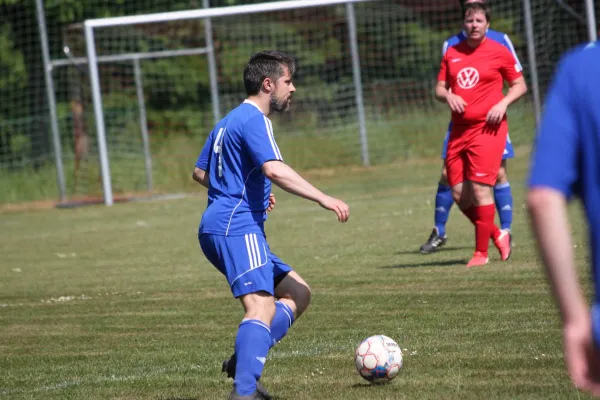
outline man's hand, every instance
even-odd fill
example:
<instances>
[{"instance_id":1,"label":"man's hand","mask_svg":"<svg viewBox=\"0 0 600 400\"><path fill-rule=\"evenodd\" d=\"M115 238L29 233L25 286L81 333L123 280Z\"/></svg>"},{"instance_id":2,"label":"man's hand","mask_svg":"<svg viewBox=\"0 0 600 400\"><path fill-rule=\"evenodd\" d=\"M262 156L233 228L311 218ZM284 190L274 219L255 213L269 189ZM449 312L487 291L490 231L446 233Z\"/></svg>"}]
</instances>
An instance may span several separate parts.
<instances>
[{"instance_id":1,"label":"man's hand","mask_svg":"<svg viewBox=\"0 0 600 400\"><path fill-rule=\"evenodd\" d=\"M460 96L450 93L448 93L446 97L446 101L449 107L453 112L458 113L464 113L467 103Z\"/></svg>"},{"instance_id":2,"label":"man's hand","mask_svg":"<svg viewBox=\"0 0 600 400\"><path fill-rule=\"evenodd\" d=\"M568 322L563 326L565 361L573 384L578 388L595 396L600 396L600 353L593 343L592 330L590 318L586 316L578 321Z\"/></svg>"},{"instance_id":3,"label":"man's hand","mask_svg":"<svg viewBox=\"0 0 600 400\"><path fill-rule=\"evenodd\" d=\"M276 199L274 194L272 193L270 193L269 197L269 201L268 206L266 211L269 212L271 212L274 208L276 204Z\"/></svg>"},{"instance_id":4,"label":"man's hand","mask_svg":"<svg viewBox=\"0 0 600 400\"><path fill-rule=\"evenodd\" d=\"M343 223L347 222L350 215L349 206L342 201L337 199L330 196L324 195L324 197L319 200L319 205L324 208L335 212L339 221Z\"/></svg>"},{"instance_id":5,"label":"man's hand","mask_svg":"<svg viewBox=\"0 0 600 400\"><path fill-rule=\"evenodd\" d=\"M486 119L487 122L491 124L500 124L502 121L505 115L507 110L507 106L503 102L499 102L499 103L492 107L488 113Z\"/></svg>"}]
</instances>

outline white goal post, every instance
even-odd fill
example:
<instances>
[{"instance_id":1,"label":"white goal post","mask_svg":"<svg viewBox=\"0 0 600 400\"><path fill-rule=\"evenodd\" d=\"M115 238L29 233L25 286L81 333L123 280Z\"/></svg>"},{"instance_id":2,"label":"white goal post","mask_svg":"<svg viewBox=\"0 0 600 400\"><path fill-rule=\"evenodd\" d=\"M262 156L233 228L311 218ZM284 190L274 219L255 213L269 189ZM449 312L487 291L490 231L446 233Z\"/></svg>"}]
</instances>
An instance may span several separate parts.
<instances>
[{"instance_id":1,"label":"white goal post","mask_svg":"<svg viewBox=\"0 0 600 400\"><path fill-rule=\"evenodd\" d=\"M142 15L105 18L86 20L84 26L90 82L95 119L104 201L105 205L109 206L113 204L113 195L105 129L100 81L98 69L98 59L94 34L94 29L101 28L194 19L204 19L208 21L213 18L245 14L250 14L306 8L311 8L345 4L347 16L355 95L361 147L362 164L369 165L367 138L358 49L356 34L355 19L353 4L358 3L382 1L380 0L292 0L258 4L171 12ZM208 42L206 52L213 52L212 43Z\"/></svg>"}]
</instances>

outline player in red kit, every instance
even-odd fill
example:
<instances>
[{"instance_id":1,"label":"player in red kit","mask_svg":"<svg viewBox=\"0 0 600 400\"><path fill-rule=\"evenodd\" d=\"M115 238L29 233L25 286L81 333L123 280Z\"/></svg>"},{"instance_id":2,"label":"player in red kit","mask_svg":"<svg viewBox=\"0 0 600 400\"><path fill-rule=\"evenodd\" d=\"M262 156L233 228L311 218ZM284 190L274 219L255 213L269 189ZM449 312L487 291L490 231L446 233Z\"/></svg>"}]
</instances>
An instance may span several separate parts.
<instances>
[{"instance_id":1,"label":"player in red kit","mask_svg":"<svg viewBox=\"0 0 600 400\"><path fill-rule=\"evenodd\" d=\"M467 267L486 265L488 261L489 240L492 238L503 260L507 260L511 252L509 232L501 231L494 223L495 209L493 191L505 146L508 129L506 114L507 107L525 94L527 90L520 66L507 48L491 40L486 40L486 33L490 23L489 7L482 3L469 3L464 8L464 30L467 36L466 40L448 49L442 60L435 93L437 100L447 103L452 112L452 125L445 162L454 200L475 226L476 238L475 252ZM504 80L509 83L510 88L505 97L503 90Z\"/></svg>"}]
</instances>

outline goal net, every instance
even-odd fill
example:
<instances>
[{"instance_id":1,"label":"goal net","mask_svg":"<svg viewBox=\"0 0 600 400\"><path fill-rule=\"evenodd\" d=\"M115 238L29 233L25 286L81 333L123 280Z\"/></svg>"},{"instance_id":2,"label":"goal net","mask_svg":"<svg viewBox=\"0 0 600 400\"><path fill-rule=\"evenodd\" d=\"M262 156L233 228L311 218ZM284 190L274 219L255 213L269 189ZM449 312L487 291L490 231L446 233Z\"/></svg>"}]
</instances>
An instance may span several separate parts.
<instances>
[{"instance_id":1,"label":"goal net","mask_svg":"<svg viewBox=\"0 0 600 400\"><path fill-rule=\"evenodd\" d=\"M265 49L276 49L293 55L298 61L293 109L290 113L272 116L275 135L286 162L299 170L364 164L366 152L370 164L389 163L412 157L438 157L449 118L448 108L435 102L432 95L444 40L460 31L462 19L458 2L385 1L354 1L354 23L349 17L347 4L339 4L260 12L249 6L250 13L210 17L211 29L206 31L207 18L162 21L93 28L111 184L114 195L147 191L150 181L155 190L162 192L181 190L190 184L190 172L201 148L215 121L215 113L222 116L245 99L242 70L252 53ZM583 7L565 6L554 0L533 0L532 5L540 88L543 95L561 52L585 40L586 30ZM102 193L94 112L87 63L81 72L71 67L64 70L74 135L80 134L87 142L75 177L79 183L74 192L89 195ZM492 3L492 27L509 35L525 68L526 78L530 78L529 61L521 1ZM516 145L529 143L534 131L535 117L529 97L510 108L509 115L511 138ZM64 37L75 57L86 57L83 29L77 26L65 32ZM358 64L352 60L353 30L356 38ZM215 69L212 81L210 66L211 38ZM357 92L356 69L363 89ZM361 127L359 117L363 108L365 125ZM149 141L145 149L144 130Z\"/></svg>"}]
</instances>

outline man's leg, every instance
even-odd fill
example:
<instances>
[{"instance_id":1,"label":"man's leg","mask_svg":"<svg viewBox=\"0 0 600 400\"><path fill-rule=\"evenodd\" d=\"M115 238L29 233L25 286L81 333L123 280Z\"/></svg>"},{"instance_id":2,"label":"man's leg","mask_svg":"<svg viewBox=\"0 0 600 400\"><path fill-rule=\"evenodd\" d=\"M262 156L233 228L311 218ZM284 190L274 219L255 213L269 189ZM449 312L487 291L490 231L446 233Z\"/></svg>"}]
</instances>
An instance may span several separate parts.
<instances>
[{"instance_id":1,"label":"man's leg","mask_svg":"<svg viewBox=\"0 0 600 400\"><path fill-rule=\"evenodd\" d=\"M498 173L498 178L494 190L494 197L497 211L500 219L501 229L504 230L510 231L512 222L513 212L513 200L510 183L509 183L507 174L506 165L507 160L504 158Z\"/></svg>"},{"instance_id":2,"label":"man's leg","mask_svg":"<svg viewBox=\"0 0 600 400\"><path fill-rule=\"evenodd\" d=\"M446 169L444 165L436 193L434 221L435 225L428 239L420 248L420 252L424 254L428 254L438 250L447 242L446 230L446 225L449 215L450 210L453 204L452 190L448 183Z\"/></svg>"},{"instance_id":3,"label":"man's leg","mask_svg":"<svg viewBox=\"0 0 600 400\"><path fill-rule=\"evenodd\" d=\"M494 200L491 186L486 184L470 181L468 185L470 194L472 195L473 205L470 210L473 219L472 220L475 226L475 252L473 258L467 265L468 267L484 265L489 261L488 253L490 237L499 237L499 229L495 226L494 221L495 212L494 205Z\"/></svg>"},{"instance_id":4,"label":"man's leg","mask_svg":"<svg viewBox=\"0 0 600 400\"><path fill-rule=\"evenodd\" d=\"M239 326L235 344L236 364L236 375L234 381L234 394L241 396L253 396L257 391L257 382L261 376L272 341L270 328L275 312L275 299L271 294L264 292L259 292L245 295L240 298L245 310L244 318Z\"/></svg>"},{"instance_id":5,"label":"man's leg","mask_svg":"<svg viewBox=\"0 0 600 400\"><path fill-rule=\"evenodd\" d=\"M494 199L492 187L497 181L499 168L505 146L507 125L505 123L498 126L492 126L474 127L478 130L483 129L484 134L475 135L470 142L466 157L465 178L468 182L468 187L472 197L473 206L470 211L476 230L476 246L473 258L467 265L468 267L488 264L489 239L492 238L501 255L502 260L506 260L510 255L510 236L508 232L502 231L495 225L494 220L495 212Z\"/></svg>"},{"instance_id":6,"label":"man's leg","mask_svg":"<svg viewBox=\"0 0 600 400\"><path fill-rule=\"evenodd\" d=\"M447 239L445 230L451 208L453 204L452 191L447 178L447 171L444 163L436 194L434 219L435 225L428 239L420 248L420 252L424 254L428 254L436 251L446 243ZM442 158L445 162L447 151L449 139L449 131L448 130L443 143L442 154Z\"/></svg>"},{"instance_id":7,"label":"man's leg","mask_svg":"<svg viewBox=\"0 0 600 400\"><path fill-rule=\"evenodd\" d=\"M250 399L257 398L267 399L271 398L258 381L262 373L268 352L272 343L270 327L276 311L274 292L274 264L269 260L268 245L263 235L259 234L251 234L229 237L215 235L203 234L199 239L202 250L209 261L221 272L225 275L235 298L240 299L245 310L245 316L239 326L235 342L236 366L237 373L234 382L234 388L229 399Z\"/></svg>"},{"instance_id":8,"label":"man's leg","mask_svg":"<svg viewBox=\"0 0 600 400\"><path fill-rule=\"evenodd\" d=\"M270 326L271 336L271 348L283 339L292 325L304 312L308 308L311 298L311 292L307 283L301 278L299 274L275 255L270 252L270 260L274 265L273 269L275 290L275 307L276 307L274 316ZM228 360L224 361L222 371L227 373L228 377L235 378L237 359L235 352ZM259 382L256 388L263 396L266 392Z\"/></svg>"}]
</instances>

